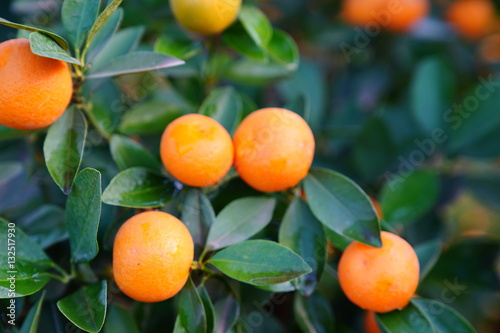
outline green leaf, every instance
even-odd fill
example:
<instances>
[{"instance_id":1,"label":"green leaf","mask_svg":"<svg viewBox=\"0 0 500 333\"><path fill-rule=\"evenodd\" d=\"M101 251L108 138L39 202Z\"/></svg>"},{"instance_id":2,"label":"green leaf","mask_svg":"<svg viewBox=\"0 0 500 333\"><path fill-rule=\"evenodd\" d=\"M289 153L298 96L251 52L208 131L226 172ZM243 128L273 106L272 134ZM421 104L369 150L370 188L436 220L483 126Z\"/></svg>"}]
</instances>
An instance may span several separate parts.
<instances>
[{"instance_id":1,"label":"green leaf","mask_svg":"<svg viewBox=\"0 0 500 333\"><path fill-rule=\"evenodd\" d=\"M182 214L181 219L188 229L198 250L203 248L210 228L214 224L216 217L211 202L199 189L189 189L184 201L182 209Z\"/></svg>"},{"instance_id":2,"label":"green leaf","mask_svg":"<svg viewBox=\"0 0 500 333\"><path fill-rule=\"evenodd\" d=\"M436 263L441 253L441 241L430 241L419 245L415 247L415 251L418 257L420 266L420 281L422 281L434 266Z\"/></svg>"},{"instance_id":3,"label":"green leaf","mask_svg":"<svg viewBox=\"0 0 500 333\"><path fill-rule=\"evenodd\" d=\"M308 297L313 293L322 273L326 257L326 240L321 222L317 220L306 203L299 198L295 198L290 204L283 218L279 231L279 243L289 248L302 257L313 270L311 273L299 277L296 282L302 294Z\"/></svg>"},{"instance_id":4,"label":"green leaf","mask_svg":"<svg viewBox=\"0 0 500 333\"><path fill-rule=\"evenodd\" d=\"M279 29L275 29L273 33L272 38L267 46L267 50L273 59L282 64L286 66L288 70L293 71L298 68L300 58L299 53L298 47L295 42L289 34Z\"/></svg>"},{"instance_id":5,"label":"green leaf","mask_svg":"<svg viewBox=\"0 0 500 333\"><path fill-rule=\"evenodd\" d=\"M103 132L110 136L114 133L121 119L122 114L125 108L120 102L122 97L122 93L117 85L111 80L104 80L95 91L89 92L89 98L92 102L92 106L87 114L93 125L101 132ZM86 81L84 84L84 90L92 90L91 81Z\"/></svg>"},{"instance_id":6,"label":"green leaf","mask_svg":"<svg viewBox=\"0 0 500 333\"><path fill-rule=\"evenodd\" d=\"M139 208L150 208L161 207L171 200L173 195L177 192L176 188L173 182L159 174L148 169L139 167L135 167L123 171L113 178L108 186L105 190L102 196L102 201L107 204L126 207Z\"/></svg>"},{"instance_id":7,"label":"green leaf","mask_svg":"<svg viewBox=\"0 0 500 333\"><path fill-rule=\"evenodd\" d=\"M500 89L498 89L498 77L494 77L490 74L487 78L479 78L479 83L472 89L468 93L461 103L457 104L451 109L447 110L443 116L446 122L450 124L452 131L450 137L448 148L452 153L455 153L463 148L468 146L495 131L498 127L500 121L500 117L497 106L500 104Z\"/></svg>"},{"instance_id":8,"label":"green leaf","mask_svg":"<svg viewBox=\"0 0 500 333\"><path fill-rule=\"evenodd\" d=\"M135 320L131 313L122 307L115 304L111 303L109 307L108 312L104 326L103 331L105 333L140 333L139 329Z\"/></svg>"},{"instance_id":9,"label":"green leaf","mask_svg":"<svg viewBox=\"0 0 500 333\"><path fill-rule=\"evenodd\" d=\"M240 306L236 299L230 295L228 295L218 300L214 305L215 317L215 333L225 333L231 330L236 323L238 319L240 312Z\"/></svg>"},{"instance_id":10,"label":"green leaf","mask_svg":"<svg viewBox=\"0 0 500 333\"><path fill-rule=\"evenodd\" d=\"M107 306L107 285L105 280L92 285L83 287L76 292L58 301L57 306L63 315L79 328L88 332L96 333L100 331L103 326L106 314Z\"/></svg>"},{"instance_id":11,"label":"green leaf","mask_svg":"<svg viewBox=\"0 0 500 333\"><path fill-rule=\"evenodd\" d=\"M334 315L328 300L321 294L316 290L311 296L306 298L295 292L293 307L295 319L301 329L305 333L314 332L321 333L334 332Z\"/></svg>"},{"instance_id":12,"label":"green leaf","mask_svg":"<svg viewBox=\"0 0 500 333\"><path fill-rule=\"evenodd\" d=\"M215 313L214 306L208 293L206 288L202 285L196 287L202 302L206 318L206 332L214 332L215 326Z\"/></svg>"},{"instance_id":13,"label":"green leaf","mask_svg":"<svg viewBox=\"0 0 500 333\"><path fill-rule=\"evenodd\" d=\"M124 115L118 129L121 133L128 134L154 134L163 132L168 124L184 114L184 112L182 108L174 104L170 104L160 101L148 101L137 105Z\"/></svg>"},{"instance_id":14,"label":"green leaf","mask_svg":"<svg viewBox=\"0 0 500 333\"><path fill-rule=\"evenodd\" d=\"M180 293L179 300L179 313L180 323L186 332L191 333L202 333L206 332L207 326L207 320L203 303L197 290L190 277Z\"/></svg>"},{"instance_id":15,"label":"green leaf","mask_svg":"<svg viewBox=\"0 0 500 333\"><path fill-rule=\"evenodd\" d=\"M267 56L266 52L259 47L254 41L246 31L242 24L237 22L224 31L222 36L223 42L237 52L249 58L259 61L263 61L267 60Z\"/></svg>"},{"instance_id":16,"label":"green leaf","mask_svg":"<svg viewBox=\"0 0 500 333\"><path fill-rule=\"evenodd\" d=\"M87 76L88 79L109 77L126 74L142 72L155 70L178 66L184 64L184 61L176 58L159 53L147 51L137 51L111 59L106 63L101 66L93 67Z\"/></svg>"},{"instance_id":17,"label":"green leaf","mask_svg":"<svg viewBox=\"0 0 500 333\"><path fill-rule=\"evenodd\" d=\"M92 61L91 64L91 68L103 68L110 60L127 54L136 49L145 31L144 27L138 26L140 27L131 27L120 30L114 34L98 53Z\"/></svg>"},{"instance_id":18,"label":"green leaf","mask_svg":"<svg viewBox=\"0 0 500 333\"><path fill-rule=\"evenodd\" d=\"M86 36L92 27L97 17L101 0L65 0L62 5L61 18L65 31L77 54L78 54Z\"/></svg>"},{"instance_id":19,"label":"green leaf","mask_svg":"<svg viewBox=\"0 0 500 333\"><path fill-rule=\"evenodd\" d=\"M106 23L110 18L115 11L116 11L123 0L113 0L113 1L109 3L109 4L99 16L93 25L88 35L87 41L84 50L86 50L90 44Z\"/></svg>"},{"instance_id":20,"label":"green leaf","mask_svg":"<svg viewBox=\"0 0 500 333\"><path fill-rule=\"evenodd\" d=\"M8 298L26 296L36 292L45 286L51 278L44 272L53 267L54 263L50 260L40 247L21 230L16 227L14 223L10 223L5 220L0 218L0 248L3 249L0 253L0 264L3 268L0 272L0 298ZM9 278L13 275L15 276L15 291L10 290L10 282Z\"/></svg>"},{"instance_id":21,"label":"green leaf","mask_svg":"<svg viewBox=\"0 0 500 333\"><path fill-rule=\"evenodd\" d=\"M74 263L83 263L88 262L94 258L98 253L97 234L101 213L101 174L95 169L87 168L78 173L74 183L72 191L68 197L66 207L66 218L68 229L71 248L71 261Z\"/></svg>"},{"instance_id":22,"label":"green leaf","mask_svg":"<svg viewBox=\"0 0 500 333\"><path fill-rule=\"evenodd\" d=\"M35 54L40 56L59 60L78 65L81 65L80 61L70 56L58 43L48 36L38 32L32 32L29 36L30 45L31 51Z\"/></svg>"},{"instance_id":23,"label":"green leaf","mask_svg":"<svg viewBox=\"0 0 500 333\"><path fill-rule=\"evenodd\" d=\"M194 41L187 36L169 35L161 35L156 41L153 49L157 52L172 56L181 59L188 59L198 54L201 50L201 46L200 42Z\"/></svg>"},{"instance_id":24,"label":"green leaf","mask_svg":"<svg viewBox=\"0 0 500 333\"><path fill-rule=\"evenodd\" d=\"M220 87L212 90L199 109L199 113L209 116L216 120L230 133L234 131L241 119L242 107L242 103L240 97L232 87Z\"/></svg>"},{"instance_id":25,"label":"green leaf","mask_svg":"<svg viewBox=\"0 0 500 333\"><path fill-rule=\"evenodd\" d=\"M265 15L261 10L254 6L247 5L243 5L239 13L239 19L242 24L247 32L258 46L264 50L265 50L273 35L273 30L271 24Z\"/></svg>"},{"instance_id":26,"label":"green leaf","mask_svg":"<svg viewBox=\"0 0 500 333\"><path fill-rule=\"evenodd\" d=\"M369 198L360 187L351 180L343 175L333 171L325 169L313 169L305 179L304 184L305 191L308 203L313 213L324 225L343 236L360 242L369 245L377 247L381 247L380 231L380 227L376 213Z\"/></svg>"},{"instance_id":27,"label":"green leaf","mask_svg":"<svg viewBox=\"0 0 500 333\"><path fill-rule=\"evenodd\" d=\"M219 252L212 257L208 262L230 277L239 281L255 285L263 285L276 284L288 281L313 271L304 261L302 258L287 248L280 245L274 242L262 240L252 240L238 243Z\"/></svg>"},{"instance_id":28,"label":"green leaf","mask_svg":"<svg viewBox=\"0 0 500 333\"><path fill-rule=\"evenodd\" d=\"M89 48L85 50L86 54L86 58L87 62L91 63L97 54L102 50L118 29L123 19L124 14L122 9L118 8L109 18L108 20L97 33L94 37L91 43L87 43Z\"/></svg>"},{"instance_id":29,"label":"green leaf","mask_svg":"<svg viewBox=\"0 0 500 333\"><path fill-rule=\"evenodd\" d=\"M336 248L342 251L344 251L347 246L352 243L352 240L342 236L332 230L326 226L324 226L324 232L327 240Z\"/></svg>"},{"instance_id":30,"label":"green leaf","mask_svg":"<svg viewBox=\"0 0 500 333\"><path fill-rule=\"evenodd\" d=\"M45 290L42 294L42 295L38 301L32 306L23 322L23 324L19 332L20 333L37 333L38 331L38 327L40 316L41 309L42 307L45 294Z\"/></svg>"},{"instance_id":31,"label":"green leaf","mask_svg":"<svg viewBox=\"0 0 500 333\"><path fill-rule=\"evenodd\" d=\"M49 129L44 144L43 148L45 160L48 170L55 182L66 195L70 193L73 181L80 166L83 155L85 140L87 132L87 123L82 113L74 107L70 107Z\"/></svg>"},{"instance_id":32,"label":"green leaf","mask_svg":"<svg viewBox=\"0 0 500 333\"><path fill-rule=\"evenodd\" d=\"M151 169L154 171L161 172L161 163L148 151L140 144L122 135L112 135L110 143L110 148L113 159L119 168L123 170L134 167L142 167Z\"/></svg>"},{"instance_id":33,"label":"green leaf","mask_svg":"<svg viewBox=\"0 0 500 333\"><path fill-rule=\"evenodd\" d=\"M220 212L210 230L208 235L206 248L212 250L220 249L243 241L251 237L263 229L271 221L274 209L276 205L276 200L272 198L267 198L249 197L235 200L229 204Z\"/></svg>"},{"instance_id":34,"label":"green leaf","mask_svg":"<svg viewBox=\"0 0 500 333\"><path fill-rule=\"evenodd\" d=\"M68 238L68 234L66 226L66 219L64 210L58 206L50 204L49 204L38 207L18 221L18 225L29 234L30 238L37 243L40 247L44 249L49 247Z\"/></svg>"},{"instance_id":35,"label":"green leaf","mask_svg":"<svg viewBox=\"0 0 500 333\"><path fill-rule=\"evenodd\" d=\"M428 300L420 298L414 298L409 305L400 311L394 311L387 313L376 315L380 324L386 332L391 333L407 332L410 333L428 332L439 333L471 333L475 332L474 328L457 312L453 309L442 303L434 300Z\"/></svg>"},{"instance_id":36,"label":"green leaf","mask_svg":"<svg viewBox=\"0 0 500 333\"><path fill-rule=\"evenodd\" d=\"M225 74L228 78L238 82L255 85L267 84L273 81L284 78L290 75L291 71L287 67L280 64L259 62L248 59L243 59L233 62L230 66L229 65Z\"/></svg>"},{"instance_id":37,"label":"green leaf","mask_svg":"<svg viewBox=\"0 0 500 333\"><path fill-rule=\"evenodd\" d=\"M417 66L411 84L410 92L412 111L414 117L420 126L426 133L430 133L437 128L443 128L443 115L451 101L454 88L454 80L453 73L446 62L438 58L433 57L422 60Z\"/></svg>"},{"instance_id":38,"label":"green leaf","mask_svg":"<svg viewBox=\"0 0 500 333\"><path fill-rule=\"evenodd\" d=\"M64 38L58 35L45 30L16 23L12 22L0 17L0 24L14 28L23 30L31 32L38 32L42 34L50 36L60 47L66 51L68 50L68 45Z\"/></svg>"},{"instance_id":39,"label":"green leaf","mask_svg":"<svg viewBox=\"0 0 500 333\"><path fill-rule=\"evenodd\" d=\"M386 183L381 193L380 202L385 220L392 224L396 224L413 222L427 213L435 204L438 198L439 190L439 178L435 173L424 171L416 171L405 177L397 177Z\"/></svg>"}]
</instances>

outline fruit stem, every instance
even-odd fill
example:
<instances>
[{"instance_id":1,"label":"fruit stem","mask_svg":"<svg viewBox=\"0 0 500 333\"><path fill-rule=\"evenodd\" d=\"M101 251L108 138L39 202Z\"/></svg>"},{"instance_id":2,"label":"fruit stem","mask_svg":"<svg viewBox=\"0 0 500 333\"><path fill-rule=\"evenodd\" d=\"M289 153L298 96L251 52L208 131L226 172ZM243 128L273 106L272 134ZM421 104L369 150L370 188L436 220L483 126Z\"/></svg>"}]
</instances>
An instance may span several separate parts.
<instances>
[{"instance_id":1,"label":"fruit stem","mask_svg":"<svg viewBox=\"0 0 500 333\"><path fill-rule=\"evenodd\" d=\"M202 265L197 261L193 261L191 266L191 270L200 270L202 267Z\"/></svg>"}]
</instances>

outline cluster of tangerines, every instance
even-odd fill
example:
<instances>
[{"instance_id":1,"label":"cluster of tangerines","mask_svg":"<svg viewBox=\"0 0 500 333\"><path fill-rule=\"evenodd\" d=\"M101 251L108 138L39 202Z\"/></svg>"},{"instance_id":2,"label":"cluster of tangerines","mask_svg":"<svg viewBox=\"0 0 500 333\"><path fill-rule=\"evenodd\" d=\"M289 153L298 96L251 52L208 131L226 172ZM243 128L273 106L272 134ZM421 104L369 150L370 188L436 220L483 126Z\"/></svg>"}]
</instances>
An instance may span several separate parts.
<instances>
[{"instance_id":1,"label":"cluster of tangerines","mask_svg":"<svg viewBox=\"0 0 500 333\"><path fill-rule=\"evenodd\" d=\"M235 168L244 181L261 192L273 192L286 190L297 185L306 175L312 162L315 144L313 134L306 122L298 115L289 110L277 108L267 108L253 112L244 119L236 130L232 141L228 132L215 120L204 115L192 114L182 116L168 125L161 139L161 157L166 169L178 180L188 185L200 187L213 185L220 181L228 171L234 161ZM145 212L133 217L124 224L117 234L114 247L113 264L115 278L118 285L126 294L135 299L148 302L161 300L171 297L180 291L188 278L193 258L193 243L188 231L181 222L171 215L161 212ZM374 312L387 312L406 307L417 288L419 279L419 264L417 256L411 245L397 235L383 231L381 235L382 246L378 248L354 242L346 248L339 263L338 272L340 285L349 299L360 307L369 311L367 325L375 325Z\"/></svg>"},{"instance_id":2,"label":"cluster of tangerines","mask_svg":"<svg viewBox=\"0 0 500 333\"><path fill-rule=\"evenodd\" d=\"M416 23L428 15L430 5L428 0L343 0L341 16L345 21L358 26L366 26L376 23L391 31L402 32L409 30ZM450 3L445 9L445 18L461 35L468 39L475 39L483 37L495 29L495 9L493 3L489 0L457 0Z\"/></svg>"}]
</instances>

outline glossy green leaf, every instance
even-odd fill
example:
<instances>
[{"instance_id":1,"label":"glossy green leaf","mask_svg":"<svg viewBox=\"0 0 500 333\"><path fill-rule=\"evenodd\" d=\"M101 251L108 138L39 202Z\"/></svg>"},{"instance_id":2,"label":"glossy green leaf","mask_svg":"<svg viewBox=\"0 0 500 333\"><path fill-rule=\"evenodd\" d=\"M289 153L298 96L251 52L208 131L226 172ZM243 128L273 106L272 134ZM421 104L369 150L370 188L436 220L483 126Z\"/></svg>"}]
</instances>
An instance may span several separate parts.
<instances>
[{"instance_id":1,"label":"glossy green leaf","mask_svg":"<svg viewBox=\"0 0 500 333\"><path fill-rule=\"evenodd\" d=\"M103 68L110 60L127 54L136 49L145 31L144 27L140 26L138 27L131 27L120 30L113 35L106 44L99 52L91 62L91 72L93 68Z\"/></svg>"},{"instance_id":2,"label":"glossy green leaf","mask_svg":"<svg viewBox=\"0 0 500 333\"><path fill-rule=\"evenodd\" d=\"M475 332L474 328L457 312L450 307L438 301L419 298L414 298L409 305L401 311L393 311L388 313L376 315L380 324L386 332L391 333L407 332L412 333L426 332L441 333L471 333Z\"/></svg>"},{"instance_id":3,"label":"glossy green leaf","mask_svg":"<svg viewBox=\"0 0 500 333\"><path fill-rule=\"evenodd\" d=\"M222 36L225 45L227 45L237 52L249 58L259 61L264 61L267 59L267 55L265 51L256 44L252 38L246 31L242 24L238 23L232 24L232 26L225 30Z\"/></svg>"},{"instance_id":4,"label":"glossy green leaf","mask_svg":"<svg viewBox=\"0 0 500 333\"><path fill-rule=\"evenodd\" d=\"M208 235L206 248L212 250L220 249L240 242L248 239L268 225L272 218L273 212L276 205L276 200L271 198L250 197L235 200L229 204L220 212L210 230Z\"/></svg>"},{"instance_id":5,"label":"glossy green leaf","mask_svg":"<svg viewBox=\"0 0 500 333\"><path fill-rule=\"evenodd\" d=\"M45 290L42 294L42 295L38 301L32 306L25 318L23 322L23 324L19 332L20 333L37 333L38 331L38 327L40 318L40 314L42 307L45 294Z\"/></svg>"},{"instance_id":6,"label":"glossy green leaf","mask_svg":"<svg viewBox=\"0 0 500 333\"><path fill-rule=\"evenodd\" d=\"M171 333L188 333L188 332L182 325L182 323L180 319L180 315L177 315L175 323L173 332Z\"/></svg>"},{"instance_id":7,"label":"glossy green leaf","mask_svg":"<svg viewBox=\"0 0 500 333\"><path fill-rule=\"evenodd\" d=\"M97 234L101 213L101 175L98 170L87 168L78 173L73 186L72 192L69 194L66 206L66 218L71 248L71 261L75 263L83 263L88 262L94 258L98 253Z\"/></svg>"},{"instance_id":8,"label":"glossy green leaf","mask_svg":"<svg viewBox=\"0 0 500 333\"><path fill-rule=\"evenodd\" d=\"M415 251L418 257L420 266L420 280L422 281L430 271L436 263L441 253L441 241L430 241L419 245L415 247Z\"/></svg>"},{"instance_id":9,"label":"glossy green leaf","mask_svg":"<svg viewBox=\"0 0 500 333\"><path fill-rule=\"evenodd\" d=\"M267 49L266 48L271 39L273 34L273 30L271 24L268 19L265 15L261 10L254 6L248 5L243 5L239 13L239 19L242 24L247 32L251 37L256 44L263 49Z\"/></svg>"},{"instance_id":10,"label":"glossy green leaf","mask_svg":"<svg viewBox=\"0 0 500 333\"><path fill-rule=\"evenodd\" d=\"M182 108L176 105L160 101L150 101L148 102L140 103L126 113L122 119L118 129L121 133L128 134L149 134L162 133L170 122L185 114Z\"/></svg>"},{"instance_id":11,"label":"glossy green leaf","mask_svg":"<svg viewBox=\"0 0 500 333\"><path fill-rule=\"evenodd\" d=\"M54 263L50 260L40 247L21 230L16 227L14 223L10 223L0 218L0 247L5 250L0 251L0 264L4 269L0 270L0 298L8 298L24 296L32 294L44 287L51 278L44 272L53 267ZM10 290L11 280L9 280L13 275L15 278L15 290Z\"/></svg>"},{"instance_id":12,"label":"glossy green leaf","mask_svg":"<svg viewBox=\"0 0 500 333\"><path fill-rule=\"evenodd\" d=\"M210 228L214 223L216 218L211 202L199 189L189 189L183 203L181 219L190 232L194 242L196 251L197 252L204 247L207 235Z\"/></svg>"},{"instance_id":13,"label":"glossy green leaf","mask_svg":"<svg viewBox=\"0 0 500 333\"><path fill-rule=\"evenodd\" d=\"M161 165L159 161L139 143L132 140L125 136L119 135L112 135L110 143L110 148L113 159L119 168L123 170L134 167L141 167L148 168L154 171L161 172Z\"/></svg>"},{"instance_id":14,"label":"glossy green leaf","mask_svg":"<svg viewBox=\"0 0 500 333\"><path fill-rule=\"evenodd\" d=\"M12 22L0 17L0 24L14 28L23 30L31 32L38 32L51 37L63 50L67 51L68 49L68 45L64 38L58 35L42 29Z\"/></svg>"},{"instance_id":15,"label":"glossy green leaf","mask_svg":"<svg viewBox=\"0 0 500 333\"><path fill-rule=\"evenodd\" d=\"M55 182L65 194L69 194L74 179L79 169L83 155L85 140L87 132L87 123L82 113L74 107L70 107L49 129L44 144L43 149L46 163L48 170Z\"/></svg>"},{"instance_id":16,"label":"glossy green leaf","mask_svg":"<svg viewBox=\"0 0 500 333\"><path fill-rule=\"evenodd\" d=\"M228 78L238 82L255 85L266 84L272 81L285 78L291 74L291 71L285 66L271 62L267 63L254 61L249 59L242 59L234 62L229 66L227 68L225 74Z\"/></svg>"},{"instance_id":17,"label":"glossy green leaf","mask_svg":"<svg viewBox=\"0 0 500 333\"><path fill-rule=\"evenodd\" d=\"M125 108L126 107L121 104L122 92L118 86L111 80L106 80L100 84L97 89L89 93L92 102L92 106L87 114L91 122L99 131L105 135L111 136L115 131L118 126ZM86 81L84 84L84 90L91 90L95 87L92 87L92 81Z\"/></svg>"},{"instance_id":18,"label":"glossy green leaf","mask_svg":"<svg viewBox=\"0 0 500 333\"><path fill-rule=\"evenodd\" d=\"M406 223L413 222L428 212L434 205L438 198L440 185L439 184L439 179L435 173L424 171L416 171L405 177L397 177L385 184L381 194L380 202L385 220L392 224Z\"/></svg>"},{"instance_id":19,"label":"glossy green leaf","mask_svg":"<svg viewBox=\"0 0 500 333\"><path fill-rule=\"evenodd\" d=\"M85 48L83 49L87 49L90 44L94 39L99 32L103 29L103 27L111 17L115 11L116 11L123 0L112 0L107 6L99 16L93 25L89 32Z\"/></svg>"},{"instance_id":20,"label":"glossy green leaf","mask_svg":"<svg viewBox=\"0 0 500 333\"><path fill-rule=\"evenodd\" d=\"M326 257L326 239L323 230L323 225L315 217L306 203L299 198L295 198L290 204L283 218L279 231L279 243L289 248L302 257L305 261L313 270L311 273L299 277L296 282L301 293L307 297L313 293L322 273Z\"/></svg>"},{"instance_id":21,"label":"glossy green leaf","mask_svg":"<svg viewBox=\"0 0 500 333\"><path fill-rule=\"evenodd\" d=\"M167 203L177 191L173 182L159 174L151 170L139 167L135 167L123 171L114 177L102 195L102 201L107 204L126 207L139 208L149 208L160 207Z\"/></svg>"},{"instance_id":22,"label":"glossy green leaf","mask_svg":"<svg viewBox=\"0 0 500 333\"><path fill-rule=\"evenodd\" d=\"M325 169L312 169L304 181L304 187L310 208L314 214L323 224L339 234L343 236L360 242L369 245L378 247L381 246L380 231L380 226L374 209L369 198L360 187L351 180L343 175L333 171Z\"/></svg>"},{"instance_id":23,"label":"glossy green leaf","mask_svg":"<svg viewBox=\"0 0 500 333\"><path fill-rule=\"evenodd\" d=\"M196 287L190 277L180 293L179 300L179 313L180 323L186 332L191 333L202 333L206 332L207 326L207 319L204 306L201 298Z\"/></svg>"},{"instance_id":24,"label":"glossy green leaf","mask_svg":"<svg viewBox=\"0 0 500 333\"><path fill-rule=\"evenodd\" d=\"M298 47L295 42L289 34L279 29L275 29L273 33L272 37L267 48L268 52L274 60L284 65L290 70L296 70L298 67L300 57Z\"/></svg>"},{"instance_id":25,"label":"glossy green leaf","mask_svg":"<svg viewBox=\"0 0 500 333\"><path fill-rule=\"evenodd\" d=\"M77 54L78 54L81 47L88 33L92 27L97 17L101 0L65 0L62 5L61 16L62 21L65 31Z\"/></svg>"},{"instance_id":26,"label":"glossy green leaf","mask_svg":"<svg viewBox=\"0 0 500 333\"><path fill-rule=\"evenodd\" d=\"M240 312L240 306L238 302L235 298L230 295L228 295L215 302L214 306L215 316L215 333L225 333L231 330L231 329L235 324L239 316Z\"/></svg>"},{"instance_id":27,"label":"glossy green leaf","mask_svg":"<svg viewBox=\"0 0 500 333\"><path fill-rule=\"evenodd\" d=\"M129 311L118 305L111 303L107 312L108 312L104 326L103 331L105 333L140 333L139 329L135 320L130 311Z\"/></svg>"},{"instance_id":28,"label":"glossy green leaf","mask_svg":"<svg viewBox=\"0 0 500 333\"><path fill-rule=\"evenodd\" d=\"M223 87L212 90L199 109L199 113L209 116L216 120L230 133L234 131L241 119L242 107L242 103L240 97L232 87Z\"/></svg>"},{"instance_id":29,"label":"glossy green leaf","mask_svg":"<svg viewBox=\"0 0 500 333\"><path fill-rule=\"evenodd\" d=\"M74 293L58 301L57 306L63 315L79 328L88 332L95 333L99 332L103 326L106 315L107 307L107 284L105 280L92 285L83 287Z\"/></svg>"},{"instance_id":30,"label":"glossy green leaf","mask_svg":"<svg viewBox=\"0 0 500 333\"><path fill-rule=\"evenodd\" d=\"M247 283L257 285L261 285L276 284L288 281L313 271L304 261L302 258L287 248L274 242L262 240L251 240L238 243L223 250L214 255L208 262L213 265L231 278Z\"/></svg>"},{"instance_id":31,"label":"glossy green leaf","mask_svg":"<svg viewBox=\"0 0 500 333\"><path fill-rule=\"evenodd\" d=\"M324 225L324 233L327 240L336 248L342 251L352 242L352 240L348 238L342 236L332 230L328 227Z\"/></svg>"},{"instance_id":32,"label":"glossy green leaf","mask_svg":"<svg viewBox=\"0 0 500 333\"><path fill-rule=\"evenodd\" d=\"M148 51L136 51L109 60L109 62L105 63L101 66L94 66L87 76L88 79L91 79L109 77L126 74L142 72L155 70L178 66L184 64L184 61L176 58L159 53Z\"/></svg>"},{"instance_id":33,"label":"glossy green leaf","mask_svg":"<svg viewBox=\"0 0 500 333\"><path fill-rule=\"evenodd\" d=\"M66 226L66 218L64 210L58 206L50 204L48 204L36 208L36 209L24 216L18 221L18 225L29 234L30 238L37 243L40 247L44 249L49 247L68 238L68 234Z\"/></svg>"},{"instance_id":34,"label":"glossy green leaf","mask_svg":"<svg viewBox=\"0 0 500 333\"><path fill-rule=\"evenodd\" d=\"M203 286L201 285L196 288L198 292L203 305L204 311L206 318L206 332L214 332L215 326L215 313L214 306L209 295L207 289Z\"/></svg>"},{"instance_id":35,"label":"glossy green leaf","mask_svg":"<svg viewBox=\"0 0 500 333\"><path fill-rule=\"evenodd\" d=\"M310 296L306 298L297 293L295 294L293 307L295 319L302 331L302 332L307 333L312 332L321 333L334 332L334 317L332 309L327 299L317 291Z\"/></svg>"},{"instance_id":36,"label":"glossy green leaf","mask_svg":"<svg viewBox=\"0 0 500 333\"><path fill-rule=\"evenodd\" d=\"M181 59L188 59L196 55L201 51L201 47L200 43L191 39L187 36L167 35L161 35L156 41L153 49L157 52L172 56Z\"/></svg>"},{"instance_id":37,"label":"glossy green leaf","mask_svg":"<svg viewBox=\"0 0 500 333\"><path fill-rule=\"evenodd\" d=\"M30 45L31 51L35 54L40 56L59 60L78 65L81 65L80 61L76 59L71 56L55 41L47 35L37 32L32 32L29 36Z\"/></svg>"},{"instance_id":38,"label":"glossy green leaf","mask_svg":"<svg viewBox=\"0 0 500 333\"><path fill-rule=\"evenodd\" d=\"M91 43L87 43L89 48L85 50L86 54L86 60L91 63L97 54L104 48L107 43L117 31L123 19L124 11L119 7L109 18L99 31L95 35Z\"/></svg>"},{"instance_id":39,"label":"glossy green leaf","mask_svg":"<svg viewBox=\"0 0 500 333\"><path fill-rule=\"evenodd\" d=\"M443 128L443 114L446 110L451 100L454 82L453 74L447 63L438 58L428 58L421 61L416 67L410 91L412 110L413 115L422 129L427 133L430 133L437 128Z\"/></svg>"}]
</instances>

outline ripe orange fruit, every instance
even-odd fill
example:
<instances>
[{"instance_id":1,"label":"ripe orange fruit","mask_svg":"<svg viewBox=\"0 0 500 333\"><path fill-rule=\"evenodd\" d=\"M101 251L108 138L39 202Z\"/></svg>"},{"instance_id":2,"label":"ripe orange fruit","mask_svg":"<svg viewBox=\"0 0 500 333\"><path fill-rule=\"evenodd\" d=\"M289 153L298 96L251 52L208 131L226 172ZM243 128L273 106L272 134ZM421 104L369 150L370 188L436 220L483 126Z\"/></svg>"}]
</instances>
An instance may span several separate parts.
<instances>
[{"instance_id":1,"label":"ripe orange fruit","mask_svg":"<svg viewBox=\"0 0 500 333\"><path fill-rule=\"evenodd\" d=\"M254 112L247 116L237 128L233 139L235 150L235 167L241 178L249 185L262 192L273 192L285 190L297 185L307 174L311 166L314 154L315 144L313 133L307 123L297 114L289 110L278 108L266 108Z\"/></svg>"},{"instance_id":2,"label":"ripe orange fruit","mask_svg":"<svg viewBox=\"0 0 500 333\"><path fill-rule=\"evenodd\" d=\"M39 56L31 52L29 39L13 39L0 43L0 124L14 129L29 130L43 128L53 123L59 118L69 105L73 91L71 72L67 63L62 61Z\"/></svg>"},{"instance_id":3,"label":"ripe orange fruit","mask_svg":"<svg viewBox=\"0 0 500 333\"><path fill-rule=\"evenodd\" d=\"M407 30L420 19L427 15L429 8L428 0L403 0L397 1L375 0L344 0L342 6L341 17L348 23L359 26L363 26L370 31L375 31L376 27L381 27L393 31L402 32Z\"/></svg>"},{"instance_id":4,"label":"ripe orange fruit","mask_svg":"<svg viewBox=\"0 0 500 333\"><path fill-rule=\"evenodd\" d=\"M225 176L232 166L234 155L234 150L231 138L229 134L222 125L210 117L199 114L188 114L178 118L168 125L162 136L160 148L161 158L165 167L171 175L181 182L188 185L196 187L203 187L213 185Z\"/></svg>"},{"instance_id":5,"label":"ripe orange fruit","mask_svg":"<svg viewBox=\"0 0 500 333\"><path fill-rule=\"evenodd\" d=\"M495 10L491 1L487 0L459 0L453 2L448 8L446 12L446 19L463 37L470 39L477 39L487 34L493 30L495 19Z\"/></svg>"},{"instance_id":6,"label":"ripe orange fruit","mask_svg":"<svg viewBox=\"0 0 500 333\"><path fill-rule=\"evenodd\" d=\"M113 249L113 274L118 287L128 296L138 301L145 302L157 302L173 297L182 289L188 279L194 255L194 246L192 238L188 230L182 222L170 214L158 211L148 211L133 216L120 227L115 239Z\"/></svg>"},{"instance_id":7,"label":"ripe orange fruit","mask_svg":"<svg viewBox=\"0 0 500 333\"><path fill-rule=\"evenodd\" d=\"M219 33L226 29L236 18L239 12L242 0L170 0L170 4L175 17L180 24L189 30L204 35L211 35Z\"/></svg>"},{"instance_id":8,"label":"ripe orange fruit","mask_svg":"<svg viewBox=\"0 0 500 333\"><path fill-rule=\"evenodd\" d=\"M364 318L364 327L365 333L381 333L380 327L379 329L376 319L375 314L373 311L372 311L365 311Z\"/></svg>"},{"instance_id":9,"label":"ripe orange fruit","mask_svg":"<svg viewBox=\"0 0 500 333\"><path fill-rule=\"evenodd\" d=\"M341 288L349 299L358 306L364 309L382 313L391 311L405 307L417 289L419 278L419 262L416 254L411 245L397 235L385 231L381 232L382 245L380 249L355 242L351 243L343 253L338 266L338 275Z\"/></svg>"}]
</instances>

